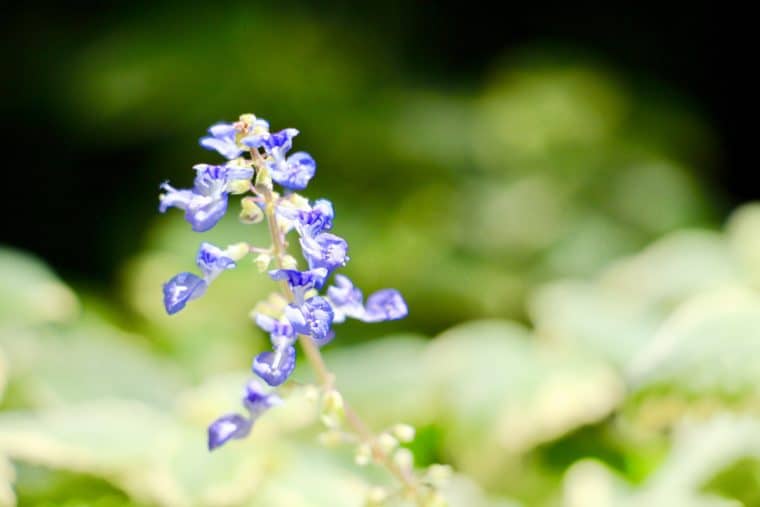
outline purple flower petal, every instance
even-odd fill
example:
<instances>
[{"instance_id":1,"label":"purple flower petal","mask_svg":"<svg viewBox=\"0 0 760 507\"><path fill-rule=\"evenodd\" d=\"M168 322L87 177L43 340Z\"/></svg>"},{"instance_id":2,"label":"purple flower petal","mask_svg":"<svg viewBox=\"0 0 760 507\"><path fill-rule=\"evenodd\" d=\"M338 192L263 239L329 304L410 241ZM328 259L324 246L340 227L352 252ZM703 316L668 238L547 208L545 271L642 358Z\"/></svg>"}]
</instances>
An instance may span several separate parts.
<instances>
[{"instance_id":1,"label":"purple flower petal","mask_svg":"<svg viewBox=\"0 0 760 507\"><path fill-rule=\"evenodd\" d=\"M341 323L345 321L346 317L351 317L357 319L363 319L365 311L363 304L363 296L361 290L355 287L349 278L343 275L337 274L334 279L334 285L327 288L327 297L333 308L334 312L334 323Z\"/></svg>"},{"instance_id":2,"label":"purple flower petal","mask_svg":"<svg viewBox=\"0 0 760 507\"><path fill-rule=\"evenodd\" d=\"M294 346L290 346L279 347L272 351L263 352L259 354L254 358L252 368L253 372L271 386L278 386L285 382L295 368L296 360L296 352Z\"/></svg>"},{"instance_id":3,"label":"purple flower petal","mask_svg":"<svg viewBox=\"0 0 760 507\"><path fill-rule=\"evenodd\" d=\"M206 149L215 150L227 159L233 159L238 157L244 150L237 145L236 138L237 132L233 124L219 123L209 128L208 132L212 135L200 139L200 145Z\"/></svg>"},{"instance_id":4,"label":"purple flower petal","mask_svg":"<svg viewBox=\"0 0 760 507\"><path fill-rule=\"evenodd\" d=\"M349 259L347 254L348 250L348 244L344 239L336 235L329 233L321 233L314 237L305 236L301 237L300 241L303 253L311 269L325 268L328 273L336 269L345 265ZM321 288L321 283L315 286Z\"/></svg>"},{"instance_id":5,"label":"purple flower petal","mask_svg":"<svg viewBox=\"0 0 760 507\"><path fill-rule=\"evenodd\" d=\"M246 386L246 391L242 401L245 408L247 409L253 420L266 410L282 403L281 398L275 393L265 391L256 379L251 379Z\"/></svg>"},{"instance_id":6,"label":"purple flower petal","mask_svg":"<svg viewBox=\"0 0 760 507\"><path fill-rule=\"evenodd\" d=\"M185 218L191 225L192 230L196 232L204 232L211 229L219 222L226 212L228 204L228 195L224 192L218 199L212 200L205 205L196 207L195 205L187 208L185 214Z\"/></svg>"},{"instance_id":7,"label":"purple flower petal","mask_svg":"<svg viewBox=\"0 0 760 507\"><path fill-rule=\"evenodd\" d=\"M226 256L222 250L211 243L203 242L200 247L196 259L196 263L204 275L206 281L209 283L219 275L223 271L227 269L231 269L236 266L235 262L230 257Z\"/></svg>"},{"instance_id":8,"label":"purple flower petal","mask_svg":"<svg viewBox=\"0 0 760 507\"><path fill-rule=\"evenodd\" d=\"M316 162L307 152L296 152L285 160L275 158L268 166L272 180L284 187L293 190L303 190L314 176L316 171Z\"/></svg>"},{"instance_id":9,"label":"purple flower petal","mask_svg":"<svg viewBox=\"0 0 760 507\"><path fill-rule=\"evenodd\" d=\"M406 303L400 293L394 289L384 289L374 293L368 297L365 307L365 315L362 320L369 322L377 322L389 320L397 320L408 316L408 309Z\"/></svg>"},{"instance_id":10,"label":"purple flower petal","mask_svg":"<svg viewBox=\"0 0 760 507\"><path fill-rule=\"evenodd\" d=\"M307 300L301 305L292 304L287 307L285 313L288 319L297 333L307 335L312 337L316 340L323 340L328 336L333 322L333 310L328 301L321 297L316 296Z\"/></svg>"},{"instance_id":11,"label":"purple flower petal","mask_svg":"<svg viewBox=\"0 0 760 507\"><path fill-rule=\"evenodd\" d=\"M211 451L224 444L231 439L240 439L245 437L249 434L252 424L252 420L237 414L227 414L214 421L208 428L208 449Z\"/></svg>"},{"instance_id":12,"label":"purple flower petal","mask_svg":"<svg viewBox=\"0 0 760 507\"><path fill-rule=\"evenodd\" d=\"M175 276L163 285L164 305L167 313L171 315L176 313L185 307L186 303L201 296L205 292L207 285L205 281L196 275L188 272L184 272Z\"/></svg>"}]
</instances>

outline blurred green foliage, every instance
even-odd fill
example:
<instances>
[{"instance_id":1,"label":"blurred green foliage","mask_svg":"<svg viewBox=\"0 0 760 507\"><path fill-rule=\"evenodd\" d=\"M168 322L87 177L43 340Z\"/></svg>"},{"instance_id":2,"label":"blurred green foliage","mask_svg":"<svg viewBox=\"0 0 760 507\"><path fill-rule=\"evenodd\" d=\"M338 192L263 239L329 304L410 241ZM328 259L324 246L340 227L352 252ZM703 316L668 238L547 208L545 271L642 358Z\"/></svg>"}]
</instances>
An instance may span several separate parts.
<instances>
[{"instance_id":1,"label":"blurred green foliage","mask_svg":"<svg viewBox=\"0 0 760 507\"><path fill-rule=\"evenodd\" d=\"M756 501L760 458L760 381L755 365L760 354L760 300L756 243L760 230L760 204L739 209L722 233L705 230L678 231L589 277L555 281L536 290L528 301L533 328L502 320L481 320L459 325L428 341L423 336L399 335L327 351L326 357L347 396L377 428L401 420L415 424L428 436L414 448L421 464L433 459L451 462L461 475L452 483L451 505L512 505L504 500L486 500L483 490L521 500L526 505L605 506L740 505ZM186 349L166 338L181 353L172 357L151 348L147 339L127 335L83 306L39 261L7 249L0 256L1 273L20 296L4 300L0 341L7 384L0 421L0 451L16 463L21 505L43 505L63 495L74 504L133 505L359 505L364 491L362 476L367 472L385 480L378 470L358 471L345 453L314 447L316 408L297 387L284 405L261 419L251 439L212 455L202 447L204 424L234 404L246 370L212 375L199 384L187 376L201 365L202 350L231 350L228 343L202 345L191 333ZM223 325L230 316L215 306L190 318ZM154 331L167 326L158 311L145 311ZM11 461L0 467L6 482L15 481ZM13 501L8 483L0 489L7 504ZM222 342L246 341L242 335L224 335ZM296 378L308 381L309 372L300 367ZM224 290L245 292L230 283Z\"/></svg>"},{"instance_id":2,"label":"blurred green foliage","mask_svg":"<svg viewBox=\"0 0 760 507\"><path fill-rule=\"evenodd\" d=\"M336 231L352 245L347 273L366 291L397 286L412 310L407 320L373 328L347 323L325 353L345 395L377 429L401 421L417 425L420 437L412 447L418 463L448 462L458 471L447 494L452 506L674 507L760 505L760 205L749 205L736 212L722 231L716 231L716 204L698 170L713 148L711 132L690 109L646 93L605 69L576 59L556 60L531 51L506 59L476 88L411 86L381 46L333 25L249 6L166 12L159 8L123 21L55 73L55 85L64 90L55 106L68 119L73 135L116 147L155 137L172 137L154 157L153 178L188 182L192 162L211 161L214 156L188 145L210 122L251 110L279 125L300 128L299 145L312 152L320 165L310 197L328 196L336 201ZM358 506L365 496L365 480L388 481L381 471L356 469L349 453L316 446L316 409L297 386L289 392L288 402L260 419L251 438L209 455L203 446L206 423L236 406L251 356L266 343L247 315L274 287L247 262L219 278L206 296L172 319L162 312L160 283L191 267L199 239L176 214L157 217L121 270L114 303L83 287L70 288L34 256L6 248L0 255L0 505L195 506ZM266 230L237 223L234 211L203 239L224 244L244 240L264 246ZM130 234L119 231L106 239L121 249ZM153 195L140 195L139 207L154 207ZM300 363L295 378L307 382L310 371Z\"/></svg>"}]
</instances>

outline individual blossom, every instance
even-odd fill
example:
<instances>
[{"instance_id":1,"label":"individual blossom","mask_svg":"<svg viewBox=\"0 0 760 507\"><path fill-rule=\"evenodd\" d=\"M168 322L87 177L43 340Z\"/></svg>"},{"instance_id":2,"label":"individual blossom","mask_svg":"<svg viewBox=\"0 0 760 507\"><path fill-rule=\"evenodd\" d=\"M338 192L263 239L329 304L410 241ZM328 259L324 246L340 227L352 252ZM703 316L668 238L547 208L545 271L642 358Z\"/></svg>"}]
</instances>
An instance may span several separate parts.
<instances>
[{"instance_id":1,"label":"individual blossom","mask_svg":"<svg viewBox=\"0 0 760 507\"><path fill-rule=\"evenodd\" d=\"M160 195L160 204L159 209L163 214L170 206L185 210L185 218L196 232L204 232L214 227L226 212L229 193L237 187L236 182L243 180L249 180L253 175L253 169L231 165L220 166L204 164L195 165L196 174L193 189L176 189L164 182L160 187L167 192Z\"/></svg>"},{"instance_id":2,"label":"individual blossom","mask_svg":"<svg viewBox=\"0 0 760 507\"><path fill-rule=\"evenodd\" d=\"M295 223L295 227L300 236L308 236L313 237L321 233L332 229L334 217L334 212L332 203L326 199L319 199L306 209L302 209L287 205L280 205L277 209L277 214Z\"/></svg>"},{"instance_id":3,"label":"individual blossom","mask_svg":"<svg viewBox=\"0 0 760 507\"><path fill-rule=\"evenodd\" d=\"M364 305L362 291L355 287L349 278L343 275L336 275L334 285L327 288L327 297L333 309L335 323L341 323L348 317L367 322L377 322L400 319L406 317L408 313L407 305L400 293L394 289L382 289L370 295Z\"/></svg>"},{"instance_id":4,"label":"individual blossom","mask_svg":"<svg viewBox=\"0 0 760 507\"><path fill-rule=\"evenodd\" d=\"M289 128L252 141L248 139L243 139L243 143L252 148L263 147L267 156L266 164L270 176L273 181L290 190L300 190L306 187L316 171L316 163L311 155L302 151L296 152L287 157L288 153L292 147L292 139L300 133L297 129Z\"/></svg>"},{"instance_id":5,"label":"individual blossom","mask_svg":"<svg viewBox=\"0 0 760 507\"><path fill-rule=\"evenodd\" d=\"M208 428L208 450L213 450L232 439L242 439L248 435L255 420L264 412L270 408L279 405L281 401L280 397L273 393L266 393L257 381L251 380L246 386L245 393L242 399L242 404L247 412L247 416L234 413L224 415L215 420Z\"/></svg>"},{"instance_id":6,"label":"individual blossom","mask_svg":"<svg viewBox=\"0 0 760 507\"><path fill-rule=\"evenodd\" d=\"M190 272L184 272L176 275L163 285L164 305L167 313L171 315L183 309L188 302L203 295L209 285L221 272L235 267L235 262L229 253L205 241L200 247L195 261L204 276L200 277Z\"/></svg>"},{"instance_id":7,"label":"individual blossom","mask_svg":"<svg viewBox=\"0 0 760 507\"><path fill-rule=\"evenodd\" d=\"M306 297L308 291L323 285L328 270L322 268L304 271L285 269L270 271L271 279L282 281L287 281L290 290L293 294L294 301L285 308L285 316L292 326L296 333L310 336L316 340L323 340L327 338L330 332L333 318L333 311L331 306L324 298L317 296Z\"/></svg>"},{"instance_id":8,"label":"individual blossom","mask_svg":"<svg viewBox=\"0 0 760 507\"><path fill-rule=\"evenodd\" d=\"M278 214L293 222L299 235L303 256L307 261L310 269L324 268L329 273L338 268L344 266L348 261L348 244L343 238L325 231L329 230L333 227L334 213L332 203L325 199L320 199L307 209L300 209L288 206L278 206ZM321 288L321 283L316 285L316 288Z\"/></svg>"},{"instance_id":9,"label":"individual blossom","mask_svg":"<svg viewBox=\"0 0 760 507\"><path fill-rule=\"evenodd\" d=\"M315 236L301 236L300 240L303 256L307 261L310 269L325 268L329 273L338 268L345 266L349 259L347 254L348 250L348 244L344 239L331 233L322 233Z\"/></svg>"},{"instance_id":10,"label":"individual blossom","mask_svg":"<svg viewBox=\"0 0 760 507\"><path fill-rule=\"evenodd\" d=\"M260 353L254 358L252 368L253 372L263 379L269 386L277 386L285 382L294 370L296 362L296 352L293 345L296 338L296 331L290 322L277 320L259 313L256 317L256 322L259 327L270 334L273 350Z\"/></svg>"}]
</instances>

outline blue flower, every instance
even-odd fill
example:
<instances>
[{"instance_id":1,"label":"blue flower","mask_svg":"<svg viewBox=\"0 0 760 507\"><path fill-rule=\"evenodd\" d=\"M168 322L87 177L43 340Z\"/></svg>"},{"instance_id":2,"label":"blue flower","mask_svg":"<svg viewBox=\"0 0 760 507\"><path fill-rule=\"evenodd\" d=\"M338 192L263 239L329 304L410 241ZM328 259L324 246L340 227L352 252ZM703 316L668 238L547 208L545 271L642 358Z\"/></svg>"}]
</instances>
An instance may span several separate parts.
<instances>
[{"instance_id":1,"label":"blue flower","mask_svg":"<svg viewBox=\"0 0 760 507\"><path fill-rule=\"evenodd\" d=\"M296 338L296 334L292 325L286 321L277 320L262 314L257 314L256 322L259 327L270 333L270 337L273 347L273 351L260 353L253 359L252 371L272 386L277 386L285 382L294 370L296 361L296 352L293 344Z\"/></svg>"},{"instance_id":2,"label":"blue flower","mask_svg":"<svg viewBox=\"0 0 760 507\"><path fill-rule=\"evenodd\" d=\"M293 293L296 304L303 304L306 291L313 288L320 287L323 283L328 273L326 269L322 268L306 271L300 271L292 269L284 269L274 270L269 272L271 278L276 281L287 281L290 288Z\"/></svg>"},{"instance_id":3,"label":"blue flower","mask_svg":"<svg viewBox=\"0 0 760 507\"><path fill-rule=\"evenodd\" d=\"M253 176L253 170L249 168L226 165L222 166L199 164L194 167L196 174L193 188L177 190L167 183L162 184L161 188L167 192L161 195L159 209L163 214L170 206L185 210L185 217L195 232L204 232L216 225L226 211L228 203L228 193L233 182L249 179Z\"/></svg>"},{"instance_id":4,"label":"blue flower","mask_svg":"<svg viewBox=\"0 0 760 507\"><path fill-rule=\"evenodd\" d=\"M200 139L200 145L206 149L215 150L226 158L231 160L240 156L244 149L239 146L236 139L239 131L235 123L218 123L208 129L210 136L204 137Z\"/></svg>"},{"instance_id":5,"label":"blue flower","mask_svg":"<svg viewBox=\"0 0 760 507\"><path fill-rule=\"evenodd\" d=\"M271 178L275 182L288 189L295 190L303 190L314 176L316 171L316 163L312 156L305 152L297 152L286 158L274 158L267 162Z\"/></svg>"},{"instance_id":6,"label":"blue flower","mask_svg":"<svg viewBox=\"0 0 760 507\"><path fill-rule=\"evenodd\" d=\"M244 124L243 130L246 135L241 141L241 143L252 149L257 149L263 146L265 141L270 137L269 128L269 124L266 120L260 119L255 119L253 122Z\"/></svg>"},{"instance_id":7,"label":"blue flower","mask_svg":"<svg viewBox=\"0 0 760 507\"><path fill-rule=\"evenodd\" d=\"M271 278L275 280L286 280L294 297L294 302L285 307L285 316L292 326L296 333L312 336L316 340L325 340L330 332L333 316L333 310L329 303L318 295L305 300L306 291L322 286L327 275L327 269L319 268L313 270L303 271L284 269L270 271Z\"/></svg>"},{"instance_id":8,"label":"blue flower","mask_svg":"<svg viewBox=\"0 0 760 507\"><path fill-rule=\"evenodd\" d=\"M292 147L292 139L300 133L297 129L289 128L275 133L244 138L242 142L251 148L263 147L267 155L266 163L272 180L284 187L293 190L300 190L306 188L310 179L314 176L316 169L316 162L307 152L296 152L288 157L287 154Z\"/></svg>"},{"instance_id":9,"label":"blue flower","mask_svg":"<svg viewBox=\"0 0 760 507\"><path fill-rule=\"evenodd\" d=\"M267 351L259 354L254 358L252 366L253 372L271 386L278 386L285 382L294 370L296 362L296 349L291 345L282 345L284 346L275 347L273 351Z\"/></svg>"},{"instance_id":10,"label":"blue flower","mask_svg":"<svg viewBox=\"0 0 760 507\"><path fill-rule=\"evenodd\" d=\"M204 294L208 286L222 271L234 268L236 265L232 258L226 255L224 251L209 243L203 242L200 247L196 259L197 264L203 274L203 278L188 272L179 273L163 285L164 305L169 316L183 309L188 302L199 297Z\"/></svg>"},{"instance_id":11,"label":"blue flower","mask_svg":"<svg viewBox=\"0 0 760 507\"><path fill-rule=\"evenodd\" d=\"M227 414L215 420L208 428L208 448L210 451L222 445L231 439L241 439L246 437L250 432L252 425L252 420L241 415L237 414Z\"/></svg>"},{"instance_id":12,"label":"blue flower","mask_svg":"<svg viewBox=\"0 0 760 507\"><path fill-rule=\"evenodd\" d=\"M244 406L252 417L257 417L270 408L279 405L282 401L278 395L274 393L264 391L258 381L252 379L247 383L245 395L242 401Z\"/></svg>"},{"instance_id":13,"label":"blue flower","mask_svg":"<svg viewBox=\"0 0 760 507\"><path fill-rule=\"evenodd\" d=\"M332 203L326 199L320 199L315 201L309 210L302 210L291 207L278 206L277 213L290 220L294 220L296 229L300 236L306 236L313 237L325 231L332 229L334 217L334 212Z\"/></svg>"},{"instance_id":14,"label":"blue flower","mask_svg":"<svg viewBox=\"0 0 760 507\"><path fill-rule=\"evenodd\" d=\"M356 288L348 277L337 274L334 279L334 285L327 288L327 296L329 301L333 307L334 313L334 323L343 323L347 316L355 319L362 319L364 314L363 295L360 289Z\"/></svg>"},{"instance_id":15,"label":"blue flower","mask_svg":"<svg viewBox=\"0 0 760 507\"><path fill-rule=\"evenodd\" d=\"M300 241L304 257L307 261L310 269L324 268L329 273L336 269L345 265L349 259L347 254L348 248L347 242L342 238L336 235L329 233L321 233L313 237L311 236L301 236ZM321 289L321 283L316 287Z\"/></svg>"},{"instance_id":16,"label":"blue flower","mask_svg":"<svg viewBox=\"0 0 760 507\"><path fill-rule=\"evenodd\" d=\"M377 322L402 319L408 315L408 308L401 294L396 289L382 289L369 296L365 305L365 315L363 320L366 322Z\"/></svg>"},{"instance_id":17,"label":"blue flower","mask_svg":"<svg viewBox=\"0 0 760 507\"><path fill-rule=\"evenodd\" d=\"M287 128L278 132L272 133L264 137L261 145L270 156L276 159L283 159L287 153L292 147L292 139L299 134L299 130L292 128Z\"/></svg>"},{"instance_id":18,"label":"blue flower","mask_svg":"<svg viewBox=\"0 0 760 507\"><path fill-rule=\"evenodd\" d=\"M226 255L224 251L212 244L207 242L203 242L200 247L196 259L196 263L204 275L205 282L209 283L225 270L234 268L236 265L233 259Z\"/></svg>"},{"instance_id":19,"label":"blue flower","mask_svg":"<svg viewBox=\"0 0 760 507\"><path fill-rule=\"evenodd\" d=\"M281 403L281 399L276 394L266 393L256 381L252 380L247 384L245 394L242 400L242 404L248 413L248 417L233 413L222 416L214 421L208 428L208 450L213 450L232 439L241 439L246 437L250 432L252 425L259 416L268 409Z\"/></svg>"},{"instance_id":20,"label":"blue flower","mask_svg":"<svg viewBox=\"0 0 760 507\"><path fill-rule=\"evenodd\" d=\"M188 272L184 272L176 275L163 285L164 305L167 313L171 315L176 313L185 307L186 303L201 296L205 293L207 286L206 282L196 275Z\"/></svg>"},{"instance_id":21,"label":"blue flower","mask_svg":"<svg viewBox=\"0 0 760 507\"><path fill-rule=\"evenodd\" d=\"M285 315L297 333L309 336L318 341L325 340L330 334L334 313L331 305L327 300L319 296L315 296L308 299L301 304L290 303L285 309Z\"/></svg>"},{"instance_id":22,"label":"blue flower","mask_svg":"<svg viewBox=\"0 0 760 507\"><path fill-rule=\"evenodd\" d=\"M408 315L408 309L406 303L400 293L394 289L382 289L369 296L365 305L361 291L355 287L348 277L341 275L335 275L335 285L328 287L327 291L328 299L334 310L334 322L339 323L344 321L347 316L365 322L377 322L402 319Z\"/></svg>"}]
</instances>

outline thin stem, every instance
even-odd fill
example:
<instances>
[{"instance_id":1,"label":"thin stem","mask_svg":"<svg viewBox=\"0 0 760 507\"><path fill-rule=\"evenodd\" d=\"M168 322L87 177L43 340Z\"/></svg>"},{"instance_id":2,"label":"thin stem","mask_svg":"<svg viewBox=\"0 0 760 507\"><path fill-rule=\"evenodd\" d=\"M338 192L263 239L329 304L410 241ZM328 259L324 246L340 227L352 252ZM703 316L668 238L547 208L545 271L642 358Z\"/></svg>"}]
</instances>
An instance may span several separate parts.
<instances>
[{"instance_id":1,"label":"thin stem","mask_svg":"<svg viewBox=\"0 0 760 507\"><path fill-rule=\"evenodd\" d=\"M344 407L345 419L363 442L370 446L372 454L376 461L386 467L403 485L406 490L413 495L418 503L422 505L418 482L415 476L405 469L395 464L390 456L377 444L375 436L366 424L344 399ZM326 390L334 389L335 375L329 371L318 347L309 336L299 334L298 339L309 363L312 367L319 383ZM265 212L272 241L272 247L276 265L280 270L283 266L283 258L286 253L285 247L281 232L277 222L274 199L271 191L267 191L264 195L265 203ZM292 301L293 295L286 281L281 281L281 290L288 301Z\"/></svg>"}]
</instances>

